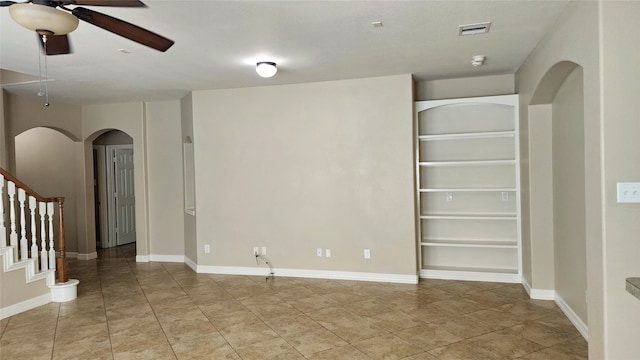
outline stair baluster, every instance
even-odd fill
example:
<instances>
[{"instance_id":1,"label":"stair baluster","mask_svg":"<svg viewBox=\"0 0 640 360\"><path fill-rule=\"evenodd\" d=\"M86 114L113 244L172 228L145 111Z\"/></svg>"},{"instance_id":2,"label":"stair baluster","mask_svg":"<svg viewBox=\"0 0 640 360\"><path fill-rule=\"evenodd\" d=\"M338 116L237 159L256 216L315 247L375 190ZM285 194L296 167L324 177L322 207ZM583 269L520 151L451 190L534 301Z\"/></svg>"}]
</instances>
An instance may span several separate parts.
<instances>
[{"instance_id":1,"label":"stair baluster","mask_svg":"<svg viewBox=\"0 0 640 360\"><path fill-rule=\"evenodd\" d=\"M48 228L49 230L49 269L56 269L56 260L54 246L54 230L53 226L54 206L54 202L47 202L47 215L49 224Z\"/></svg>"},{"instance_id":2,"label":"stair baluster","mask_svg":"<svg viewBox=\"0 0 640 360\"><path fill-rule=\"evenodd\" d=\"M24 189L20 188L18 190L18 198L20 209L20 225L21 229L20 238L20 260L23 261L28 259L28 247L26 232L26 218L25 211L26 193Z\"/></svg>"},{"instance_id":3,"label":"stair baluster","mask_svg":"<svg viewBox=\"0 0 640 360\"><path fill-rule=\"evenodd\" d=\"M41 271L45 271L45 270L49 269L48 260L48 256L46 248L46 234L47 236L46 227L46 203L40 202L37 204L39 205L40 227L40 236L41 244L40 257Z\"/></svg>"},{"instance_id":4,"label":"stair baluster","mask_svg":"<svg viewBox=\"0 0 640 360\"><path fill-rule=\"evenodd\" d=\"M15 183L11 182L8 182L9 208L10 206L10 226L11 230L10 235L10 246L13 246L13 253L14 259L18 259L18 236L16 230L15 200L16 188Z\"/></svg>"},{"instance_id":5,"label":"stair baluster","mask_svg":"<svg viewBox=\"0 0 640 360\"><path fill-rule=\"evenodd\" d=\"M0 248L5 248L7 245L7 236L5 224L5 220L4 199L4 191L5 185L4 176L0 173Z\"/></svg>"},{"instance_id":6,"label":"stair baluster","mask_svg":"<svg viewBox=\"0 0 640 360\"><path fill-rule=\"evenodd\" d=\"M28 199L30 214L30 222L31 242L31 246L30 257L34 259L36 266L35 265L36 272L39 272L40 267L38 265L38 254L37 233L35 216L35 212L37 207L36 198L32 196L29 196Z\"/></svg>"}]
</instances>

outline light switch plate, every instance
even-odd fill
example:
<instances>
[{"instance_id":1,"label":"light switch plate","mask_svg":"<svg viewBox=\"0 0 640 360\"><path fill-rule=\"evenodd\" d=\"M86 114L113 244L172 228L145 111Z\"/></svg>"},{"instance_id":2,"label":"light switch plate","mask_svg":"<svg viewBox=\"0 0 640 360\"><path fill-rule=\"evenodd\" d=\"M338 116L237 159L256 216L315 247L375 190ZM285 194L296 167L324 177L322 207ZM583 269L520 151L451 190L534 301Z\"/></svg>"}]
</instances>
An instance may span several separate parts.
<instances>
[{"instance_id":1,"label":"light switch plate","mask_svg":"<svg viewBox=\"0 0 640 360\"><path fill-rule=\"evenodd\" d=\"M617 182L617 203L640 203L640 183L636 182Z\"/></svg>"}]
</instances>

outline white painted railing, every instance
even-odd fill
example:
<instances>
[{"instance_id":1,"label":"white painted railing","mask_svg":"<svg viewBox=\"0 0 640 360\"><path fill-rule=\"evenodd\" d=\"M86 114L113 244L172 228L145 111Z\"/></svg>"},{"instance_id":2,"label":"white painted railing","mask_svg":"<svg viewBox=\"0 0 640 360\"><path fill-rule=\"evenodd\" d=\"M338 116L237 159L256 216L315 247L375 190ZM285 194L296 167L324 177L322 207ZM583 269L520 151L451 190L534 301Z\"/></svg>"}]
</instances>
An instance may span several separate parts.
<instances>
[{"instance_id":1,"label":"white painted railing","mask_svg":"<svg viewBox=\"0 0 640 360\"><path fill-rule=\"evenodd\" d=\"M34 262L33 270L36 274L58 269L58 282L65 283L68 279L66 272L66 262L64 250L64 230L62 210L64 198L46 198L39 195L0 167L0 250L13 253L12 260L13 264ZM57 242L61 258L56 261L56 250L53 245ZM54 240L54 234L58 234L58 238Z\"/></svg>"}]
</instances>

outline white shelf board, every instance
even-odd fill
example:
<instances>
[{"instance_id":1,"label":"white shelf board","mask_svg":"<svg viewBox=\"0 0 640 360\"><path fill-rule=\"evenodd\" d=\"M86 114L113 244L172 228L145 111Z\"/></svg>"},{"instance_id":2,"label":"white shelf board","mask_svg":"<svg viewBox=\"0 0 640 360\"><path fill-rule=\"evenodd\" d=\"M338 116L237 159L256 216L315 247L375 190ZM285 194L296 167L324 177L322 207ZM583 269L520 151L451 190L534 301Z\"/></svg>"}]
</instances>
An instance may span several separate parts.
<instances>
[{"instance_id":1,"label":"white shelf board","mask_svg":"<svg viewBox=\"0 0 640 360\"><path fill-rule=\"evenodd\" d=\"M429 215L421 215L419 219L432 220L513 220L513 221L517 220L516 214L433 214Z\"/></svg>"},{"instance_id":2,"label":"white shelf board","mask_svg":"<svg viewBox=\"0 0 640 360\"><path fill-rule=\"evenodd\" d=\"M516 131L496 131L494 132L482 132L460 133L435 134L425 135L419 135L418 138L421 141L453 140L460 139L468 139L491 138L513 137Z\"/></svg>"},{"instance_id":3,"label":"white shelf board","mask_svg":"<svg viewBox=\"0 0 640 360\"><path fill-rule=\"evenodd\" d=\"M504 165L515 165L516 161L513 159L505 159L503 160L485 160L463 161L439 161L419 162L418 164L421 166L429 166L433 167L438 166L481 166Z\"/></svg>"},{"instance_id":4,"label":"white shelf board","mask_svg":"<svg viewBox=\"0 0 640 360\"><path fill-rule=\"evenodd\" d=\"M427 240L421 243L422 246L435 247L450 247L473 248L494 248L513 249L517 249L517 244L514 240L514 242L487 241L483 242L479 241L465 241L461 240L455 241L443 241Z\"/></svg>"},{"instance_id":5,"label":"white shelf board","mask_svg":"<svg viewBox=\"0 0 640 360\"><path fill-rule=\"evenodd\" d=\"M514 192L518 189L514 188L421 188L418 192Z\"/></svg>"}]
</instances>

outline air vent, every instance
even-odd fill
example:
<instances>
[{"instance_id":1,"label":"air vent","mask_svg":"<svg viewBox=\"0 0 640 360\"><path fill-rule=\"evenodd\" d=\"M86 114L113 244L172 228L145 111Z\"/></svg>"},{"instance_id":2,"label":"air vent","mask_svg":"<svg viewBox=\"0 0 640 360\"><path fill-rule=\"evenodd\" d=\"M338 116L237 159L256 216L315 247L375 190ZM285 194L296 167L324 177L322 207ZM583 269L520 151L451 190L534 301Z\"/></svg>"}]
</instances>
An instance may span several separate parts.
<instances>
[{"instance_id":1,"label":"air vent","mask_svg":"<svg viewBox=\"0 0 640 360\"><path fill-rule=\"evenodd\" d=\"M491 24L491 22L487 22L483 23L480 23L464 25L460 25L459 28L459 35L461 36L472 35L483 34L488 32Z\"/></svg>"}]
</instances>

